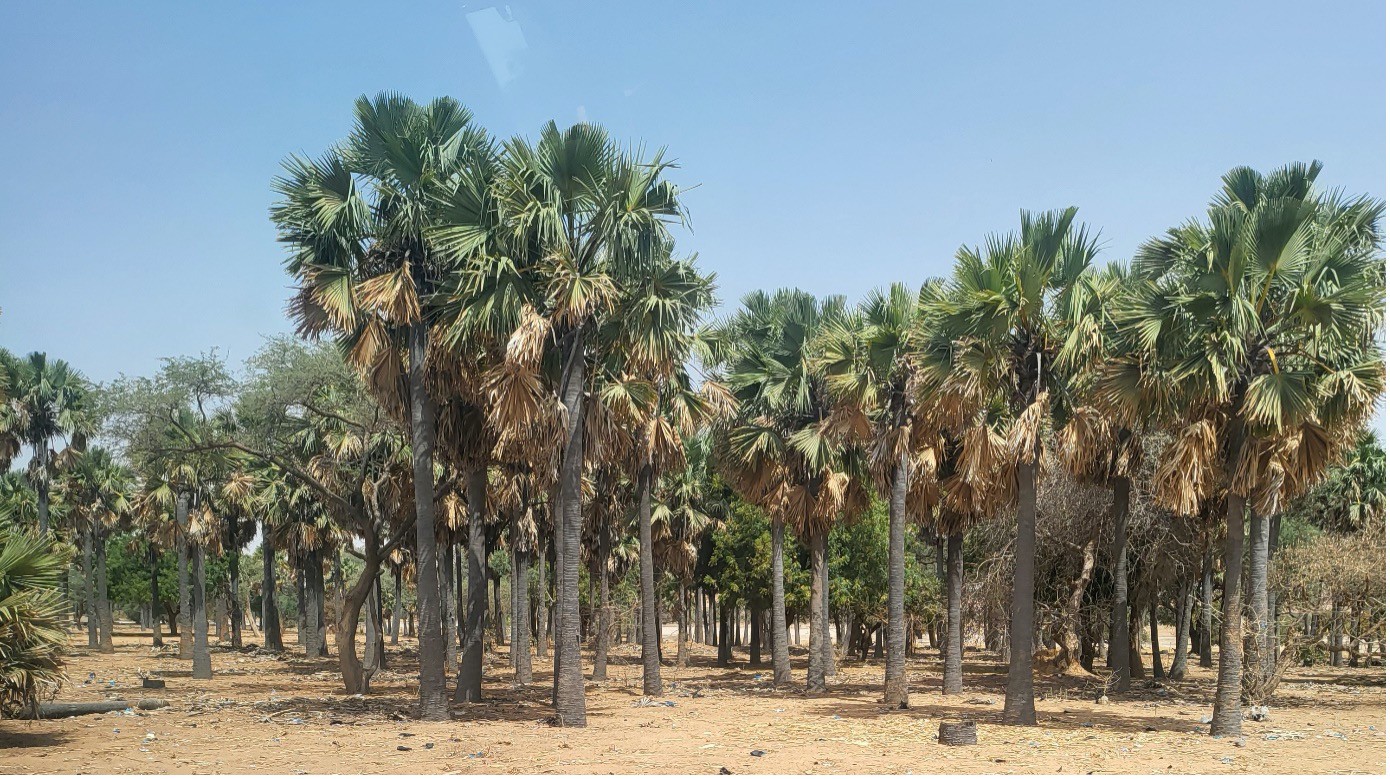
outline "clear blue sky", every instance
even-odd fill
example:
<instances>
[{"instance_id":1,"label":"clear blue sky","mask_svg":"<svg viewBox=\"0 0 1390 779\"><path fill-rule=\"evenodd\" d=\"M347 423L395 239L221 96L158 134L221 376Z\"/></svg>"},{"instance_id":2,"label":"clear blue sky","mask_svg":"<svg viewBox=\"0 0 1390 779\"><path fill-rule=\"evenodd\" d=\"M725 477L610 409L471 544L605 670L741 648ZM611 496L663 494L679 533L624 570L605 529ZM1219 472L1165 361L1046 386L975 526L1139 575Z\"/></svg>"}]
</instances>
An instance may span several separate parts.
<instances>
[{"instance_id":1,"label":"clear blue sky","mask_svg":"<svg viewBox=\"0 0 1390 779\"><path fill-rule=\"evenodd\" d=\"M957 245L1015 225L1017 211L1074 205L1106 238L1109 258L1124 259L1143 239L1200 211L1226 169L1241 163L1266 169L1295 159L1324 159L1324 182L1385 197L1385 8L1378 2L1144 3L831 3L517 2L500 13L488 2L327 3L3 3L0 11L0 346L64 357L97 380L154 371L159 357L220 347L239 364L265 335L289 329L282 312L288 284L267 212L280 159L292 152L318 153L348 131L351 103L358 94L397 89L421 100L446 93L464 101L497 135L533 134L546 119L601 121L618 136L666 146L680 162L694 229L681 242L719 275L726 306L751 288L790 285L857 298L873 286L943 274Z\"/></svg>"}]
</instances>

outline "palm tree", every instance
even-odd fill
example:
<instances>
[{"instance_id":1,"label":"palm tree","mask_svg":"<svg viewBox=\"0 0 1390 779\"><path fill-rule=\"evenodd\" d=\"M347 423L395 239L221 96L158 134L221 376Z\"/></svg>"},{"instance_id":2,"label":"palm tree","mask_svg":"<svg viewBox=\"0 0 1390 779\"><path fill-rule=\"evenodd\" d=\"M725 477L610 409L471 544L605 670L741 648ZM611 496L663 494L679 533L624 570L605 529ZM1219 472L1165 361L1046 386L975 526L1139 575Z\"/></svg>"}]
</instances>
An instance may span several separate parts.
<instances>
[{"instance_id":1,"label":"palm tree","mask_svg":"<svg viewBox=\"0 0 1390 779\"><path fill-rule=\"evenodd\" d=\"M30 468L38 498L37 517L41 534L48 534L50 527L50 495L54 454L50 448L54 438L68 437L74 450L80 451L94 428L89 399L92 388L83 375L61 360L50 360L44 352L34 352L22 359L6 355L0 367L6 375L7 411L0 415L0 453L7 462L12 457L16 443L31 448L34 455Z\"/></svg>"},{"instance_id":2,"label":"palm tree","mask_svg":"<svg viewBox=\"0 0 1390 779\"><path fill-rule=\"evenodd\" d=\"M304 335L335 334L345 343L351 361L388 400L386 405L409 419L413 472L421 676L421 718L436 720L448 719L435 528L435 403L426 385L427 356L430 352L431 301L453 258L472 249L455 237L451 253L443 253L431 237L442 221L441 206L491 153L491 143L465 107L446 97L422 106L400 95L383 94L356 101L354 129L347 143L316 161L298 157L286 161L286 175L275 184L282 198L271 213L292 253L287 267L300 286L291 308ZM408 414L396 398L402 381L407 389Z\"/></svg>"},{"instance_id":3,"label":"palm tree","mask_svg":"<svg viewBox=\"0 0 1390 779\"><path fill-rule=\"evenodd\" d=\"M1107 408L1102 382L1106 360L1112 355L1129 353L1137 348L1131 341L1132 332L1115 326L1115 308L1131 279L1128 268L1112 263L1102 270L1092 269L1082 274L1071 296L1064 321L1067 334L1058 358L1073 375L1075 401L1059 437L1059 450L1062 462L1073 477L1094 484L1108 485L1112 491L1112 578L1114 591L1110 624L1110 666L1115 671L1114 689L1128 691L1131 681L1129 624L1130 610L1127 537L1132 481L1143 458L1140 431L1114 420L1124 417ZM1064 669L1075 664L1071 646L1063 646L1060 660Z\"/></svg>"},{"instance_id":4,"label":"palm tree","mask_svg":"<svg viewBox=\"0 0 1390 779\"><path fill-rule=\"evenodd\" d=\"M984 250L961 248L947 293L931 302L926 315L951 348L926 352L923 385L963 419L984 416L1008 422L1007 444L967 453L966 460L1003 459L1004 485L1018 506L1018 524L1014 554L1015 567L1010 618L1010 666L1004 713L1007 723L1035 725L1032 667L1034 571L1037 473L1047 438L1048 420L1062 412L1070 378L1056 358L1063 339L1062 324L1070 294L1097 252L1096 243L1081 225L1074 225L1075 208L1039 214L1022 213L1019 234L990 238ZM979 475L994 470L978 467Z\"/></svg>"},{"instance_id":5,"label":"palm tree","mask_svg":"<svg viewBox=\"0 0 1390 779\"><path fill-rule=\"evenodd\" d=\"M83 522L84 552L89 645L103 653L114 653L111 605L107 593L107 541L111 528L128 516L132 506L133 477L129 470L115 461L107 450L97 447L78 454L68 470L67 489L75 514Z\"/></svg>"},{"instance_id":6,"label":"palm tree","mask_svg":"<svg viewBox=\"0 0 1390 779\"><path fill-rule=\"evenodd\" d=\"M606 326L633 285L642 283L662 247L669 245L668 224L683 219L677 188L664 178L671 165L660 154L645 160L640 151L622 152L601 128L583 123L562 131L550 122L534 144L518 138L506 143L494 210L476 190L460 189L446 210L452 223L435 234L442 247L458 251L482 244L507 251L475 252L449 304L458 311L451 331L454 344L470 342L482 334L507 347L505 357L490 374L488 416L501 438L536 426L555 429L559 445L555 532L558 609L555 704L560 725L583 726L586 720L579 652L579 565L587 399L593 388L589 362L600 362L620 329ZM536 463L554 461L537 452Z\"/></svg>"},{"instance_id":7,"label":"palm tree","mask_svg":"<svg viewBox=\"0 0 1390 779\"><path fill-rule=\"evenodd\" d=\"M62 624L65 609L58 586L65 573L67 560L49 538L14 528L0 527L0 648L0 718L35 715L39 700L57 691L64 680L61 657L68 645L66 632Z\"/></svg>"},{"instance_id":8,"label":"palm tree","mask_svg":"<svg viewBox=\"0 0 1390 779\"><path fill-rule=\"evenodd\" d=\"M1384 266L1379 225L1385 206L1375 199L1316 194L1314 186L1321 164L1293 164L1264 175L1245 167L1229 171L1203 222L1190 222L1144 244L1134 261L1139 282L1127 298L1121 326L1131 329L1141 351L1112 361L1107 378L1109 401L1136 419L1152 404L1167 412L1176 430L1155 477L1157 494L1174 511L1192 515L1206 496L1224 497L1226 505L1225 582L1217 693L1211 727L1212 735L1237 735L1241 732L1242 607L1241 573L1246 509L1252 507L1251 612L1261 636L1267 620L1267 539L1269 515L1315 480L1338 450L1350 445L1384 387L1383 355L1378 340L1384 308ZM1161 390L1171 397L1161 404L1145 403Z\"/></svg>"},{"instance_id":9,"label":"palm tree","mask_svg":"<svg viewBox=\"0 0 1390 779\"><path fill-rule=\"evenodd\" d=\"M821 301L800 290L782 290L770 296L760 291L744 296L742 308L720 327L716 350L739 411L720 437L720 469L743 498L767 511L772 521L772 624L774 684L790 683L790 665L787 650L783 549L784 528L790 526L803 537L811 551L811 640L807 690L824 692L826 673L833 673L833 646L829 643L827 535L836 518L868 503L863 483L851 476L857 470L854 454L832 419L833 403L818 363L815 340L824 328L845 316L843 299L834 296Z\"/></svg>"},{"instance_id":10,"label":"palm tree","mask_svg":"<svg viewBox=\"0 0 1390 779\"><path fill-rule=\"evenodd\" d=\"M676 665L685 668L689 658L689 616L687 609L689 589L694 580L700 545L708 534L714 531L727 511L727 506L712 482L712 438L707 427L701 433L686 439L683 469L666 474L659 489L659 501L652 511L653 533L666 570L676 577L678 585L678 639Z\"/></svg>"},{"instance_id":11,"label":"palm tree","mask_svg":"<svg viewBox=\"0 0 1390 779\"><path fill-rule=\"evenodd\" d=\"M906 709L908 698L905 656L907 638L904 612L906 515L912 480L914 451L919 449L922 436L910 387L914 380L917 363L912 357L911 337L917 325L918 301L904 284L893 284L886 294L880 290L872 291L853 317L830 323L825 329L816 363L826 377L826 386L839 405L837 420L849 438L866 444L878 487L889 495L888 603L884 703Z\"/></svg>"}]
</instances>

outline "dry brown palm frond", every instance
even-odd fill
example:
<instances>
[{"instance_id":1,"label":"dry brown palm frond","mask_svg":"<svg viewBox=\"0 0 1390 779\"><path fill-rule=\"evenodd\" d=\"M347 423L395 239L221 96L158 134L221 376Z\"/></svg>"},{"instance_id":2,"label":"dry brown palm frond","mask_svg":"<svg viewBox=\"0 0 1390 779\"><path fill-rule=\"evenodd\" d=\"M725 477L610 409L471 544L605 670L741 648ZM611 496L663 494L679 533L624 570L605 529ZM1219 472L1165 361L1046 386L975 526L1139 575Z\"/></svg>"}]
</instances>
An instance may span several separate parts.
<instances>
[{"instance_id":1,"label":"dry brown palm frond","mask_svg":"<svg viewBox=\"0 0 1390 779\"><path fill-rule=\"evenodd\" d=\"M1180 515L1193 515L1198 511L1203 500L1211 495L1215 487L1219 443L1216 424L1211 419L1201 418L1178 429L1160 456L1154 476L1154 496L1169 510Z\"/></svg>"},{"instance_id":2,"label":"dry brown palm frond","mask_svg":"<svg viewBox=\"0 0 1390 779\"><path fill-rule=\"evenodd\" d=\"M505 351L505 360L509 364L538 371L545 352L545 348L552 334L552 328L550 320L538 313L530 304L526 304L522 309L518 326L508 339Z\"/></svg>"},{"instance_id":3,"label":"dry brown palm frond","mask_svg":"<svg viewBox=\"0 0 1390 779\"><path fill-rule=\"evenodd\" d=\"M698 391L701 397L705 400L707 413L711 421L717 424L732 419L738 408L738 403L732 392L727 385L719 381L711 380L706 380L701 385Z\"/></svg>"},{"instance_id":4,"label":"dry brown palm frond","mask_svg":"<svg viewBox=\"0 0 1390 779\"><path fill-rule=\"evenodd\" d=\"M1021 412L1012 425L1009 434L1009 446L1012 456L1021 464L1028 464L1038 461L1042 453L1043 445L1043 427L1046 421L1048 406L1048 393L1044 391L1039 393L1032 403Z\"/></svg>"},{"instance_id":5,"label":"dry brown palm frond","mask_svg":"<svg viewBox=\"0 0 1390 779\"><path fill-rule=\"evenodd\" d=\"M357 285L356 294L363 308L374 310L386 321L398 325L410 325L420 320L421 308L412 277L409 261L402 263L398 268L363 281Z\"/></svg>"}]
</instances>

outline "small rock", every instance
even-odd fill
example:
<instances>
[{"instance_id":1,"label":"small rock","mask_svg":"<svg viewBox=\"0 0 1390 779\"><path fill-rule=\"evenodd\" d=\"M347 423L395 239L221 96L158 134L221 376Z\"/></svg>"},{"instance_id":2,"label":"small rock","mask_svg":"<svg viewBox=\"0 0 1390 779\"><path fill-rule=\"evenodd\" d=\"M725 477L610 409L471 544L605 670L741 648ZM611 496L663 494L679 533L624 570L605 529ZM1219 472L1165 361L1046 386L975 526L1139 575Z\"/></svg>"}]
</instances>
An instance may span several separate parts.
<instances>
[{"instance_id":1,"label":"small rock","mask_svg":"<svg viewBox=\"0 0 1390 779\"><path fill-rule=\"evenodd\" d=\"M750 752L750 756L757 757L762 757L767 753L763 750L759 749L755 749Z\"/></svg>"},{"instance_id":2,"label":"small rock","mask_svg":"<svg viewBox=\"0 0 1390 779\"><path fill-rule=\"evenodd\" d=\"M1103 694L1096 699L1096 703L1102 705L1106 705L1110 703L1110 700L1107 695Z\"/></svg>"},{"instance_id":3,"label":"small rock","mask_svg":"<svg viewBox=\"0 0 1390 779\"><path fill-rule=\"evenodd\" d=\"M431 749L435 746L433 742L426 742L423 746L423 748L427 750Z\"/></svg>"},{"instance_id":4,"label":"small rock","mask_svg":"<svg viewBox=\"0 0 1390 779\"><path fill-rule=\"evenodd\" d=\"M1237 747L1244 747L1246 743L1244 738L1236 738L1233 743Z\"/></svg>"},{"instance_id":5,"label":"small rock","mask_svg":"<svg viewBox=\"0 0 1390 779\"><path fill-rule=\"evenodd\" d=\"M408 746L404 745L399 745L396 747L397 751L410 751L412 748Z\"/></svg>"},{"instance_id":6,"label":"small rock","mask_svg":"<svg viewBox=\"0 0 1390 779\"><path fill-rule=\"evenodd\" d=\"M721 766L719 770L719 775L731 775L734 773L726 767Z\"/></svg>"}]
</instances>

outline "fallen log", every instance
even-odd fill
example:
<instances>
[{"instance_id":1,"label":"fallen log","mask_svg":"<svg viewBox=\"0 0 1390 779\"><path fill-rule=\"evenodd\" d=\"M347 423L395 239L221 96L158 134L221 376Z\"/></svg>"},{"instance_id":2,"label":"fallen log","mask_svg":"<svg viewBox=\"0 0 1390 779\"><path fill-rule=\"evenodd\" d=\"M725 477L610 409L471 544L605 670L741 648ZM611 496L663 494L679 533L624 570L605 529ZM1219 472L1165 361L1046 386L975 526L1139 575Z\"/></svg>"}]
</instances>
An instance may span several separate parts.
<instances>
[{"instance_id":1,"label":"fallen log","mask_svg":"<svg viewBox=\"0 0 1390 779\"><path fill-rule=\"evenodd\" d=\"M114 700L87 702L40 702L37 719L49 719L115 712L131 708L142 710L152 710L168 707L168 702L162 699L152 698L145 698L133 703L123 700Z\"/></svg>"}]
</instances>

